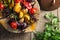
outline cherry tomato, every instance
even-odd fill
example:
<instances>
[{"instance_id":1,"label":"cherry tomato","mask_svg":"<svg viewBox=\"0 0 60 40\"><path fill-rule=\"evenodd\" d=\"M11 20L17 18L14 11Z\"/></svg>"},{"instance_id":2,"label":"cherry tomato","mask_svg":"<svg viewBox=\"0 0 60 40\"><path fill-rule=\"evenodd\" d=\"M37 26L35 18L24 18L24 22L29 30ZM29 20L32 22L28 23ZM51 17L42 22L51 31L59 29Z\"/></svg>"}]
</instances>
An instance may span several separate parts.
<instances>
[{"instance_id":1,"label":"cherry tomato","mask_svg":"<svg viewBox=\"0 0 60 40\"><path fill-rule=\"evenodd\" d=\"M0 10L3 10L4 8L4 4L0 3Z\"/></svg>"},{"instance_id":2,"label":"cherry tomato","mask_svg":"<svg viewBox=\"0 0 60 40\"><path fill-rule=\"evenodd\" d=\"M32 8L29 10L31 14L35 14L35 13L37 9L36 8Z\"/></svg>"},{"instance_id":3,"label":"cherry tomato","mask_svg":"<svg viewBox=\"0 0 60 40\"><path fill-rule=\"evenodd\" d=\"M13 21L15 22L11 22L11 24L10 24L13 29L17 29L17 25L18 27L17 22Z\"/></svg>"},{"instance_id":4,"label":"cherry tomato","mask_svg":"<svg viewBox=\"0 0 60 40\"><path fill-rule=\"evenodd\" d=\"M28 2L23 2L24 6L28 7L27 8L27 9L31 9L32 7L30 3Z\"/></svg>"}]
</instances>

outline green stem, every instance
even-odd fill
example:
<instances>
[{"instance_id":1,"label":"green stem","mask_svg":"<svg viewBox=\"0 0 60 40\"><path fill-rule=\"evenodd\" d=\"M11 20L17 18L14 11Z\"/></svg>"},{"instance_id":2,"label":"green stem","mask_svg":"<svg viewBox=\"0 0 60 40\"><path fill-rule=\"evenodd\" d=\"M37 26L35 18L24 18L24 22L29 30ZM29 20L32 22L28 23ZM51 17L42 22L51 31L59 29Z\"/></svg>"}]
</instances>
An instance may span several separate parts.
<instances>
[{"instance_id":1,"label":"green stem","mask_svg":"<svg viewBox=\"0 0 60 40\"><path fill-rule=\"evenodd\" d=\"M17 21L17 16L15 16L15 21Z\"/></svg>"}]
</instances>

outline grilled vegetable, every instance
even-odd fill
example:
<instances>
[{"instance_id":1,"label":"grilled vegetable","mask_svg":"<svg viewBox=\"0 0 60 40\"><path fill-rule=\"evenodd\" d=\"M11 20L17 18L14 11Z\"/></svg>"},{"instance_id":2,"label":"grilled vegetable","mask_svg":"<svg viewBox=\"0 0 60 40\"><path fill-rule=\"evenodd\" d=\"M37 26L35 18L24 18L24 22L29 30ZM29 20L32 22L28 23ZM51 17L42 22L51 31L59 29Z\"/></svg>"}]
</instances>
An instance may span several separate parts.
<instances>
[{"instance_id":1,"label":"grilled vegetable","mask_svg":"<svg viewBox=\"0 0 60 40\"><path fill-rule=\"evenodd\" d=\"M28 13L28 9L24 9L22 10L24 13Z\"/></svg>"},{"instance_id":2,"label":"grilled vegetable","mask_svg":"<svg viewBox=\"0 0 60 40\"><path fill-rule=\"evenodd\" d=\"M21 11L20 10L19 17L20 18L22 18L24 15L25 14Z\"/></svg>"},{"instance_id":3,"label":"grilled vegetable","mask_svg":"<svg viewBox=\"0 0 60 40\"><path fill-rule=\"evenodd\" d=\"M14 3L19 3L21 1L19 0L13 0L16 2Z\"/></svg>"},{"instance_id":4,"label":"grilled vegetable","mask_svg":"<svg viewBox=\"0 0 60 40\"><path fill-rule=\"evenodd\" d=\"M31 9L32 7L30 3L28 2L23 2L24 6L26 6L27 9Z\"/></svg>"},{"instance_id":5,"label":"grilled vegetable","mask_svg":"<svg viewBox=\"0 0 60 40\"><path fill-rule=\"evenodd\" d=\"M36 8L32 8L28 11L30 11L30 14L34 15L35 14L37 9Z\"/></svg>"},{"instance_id":6,"label":"grilled vegetable","mask_svg":"<svg viewBox=\"0 0 60 40\"><path fill-rule=\"evenodd\" d=\"M12 0L12 2L9 7L10 7L11 10L14 6L14 0Z\"/></svg>"},{"instance_id":7,"label":"grilled vegetable","mask_svg":"<svg viewBox=\"0 0 60 40\"><path fill-rule=\"evenodd\" d=\"M16 3L14 9L15 12L19 13L21 9L21 7L20 3Z\"/></svg>"},{"instance_id":8,"label":"grilled vegetable","mask_svg":"<svg viewBox=\"0 0 60 40\"><path fill-rule=\"evenodd\" d=\"M24 18L22 18L18 21L20 22L24 22Z\"/></svg>"},{"instance_id":9,"label":"grilled vegetable","mask_svg":"<svg viewBox=\"0 0 60 40\"><path fill-rule=\"evenodd\" d=\"M17 29L17 22L14 21L10 23L10 25L12 28L13 29Z\"/></svg>"},{"instance_id":10,"label":"grilled vegetable","mask_svg":"<svg viewBox=\"0 0 60 40\"><path fill-rule=\"evenodd\" d=\"M22 30L26 28L27 27L27 23L19 23L18 28L20 30Z\"/></svg>"},{"instance_id":11,"label":"grilled vegetable","mask_svg":"<svg viewBox=\"0 0 60 40\"><path fill-rule=\"evenodd\" d=\"M30 16L29 15L25 15L24 17L26 21L30 20Z\"/></svg>"}]
</instances>

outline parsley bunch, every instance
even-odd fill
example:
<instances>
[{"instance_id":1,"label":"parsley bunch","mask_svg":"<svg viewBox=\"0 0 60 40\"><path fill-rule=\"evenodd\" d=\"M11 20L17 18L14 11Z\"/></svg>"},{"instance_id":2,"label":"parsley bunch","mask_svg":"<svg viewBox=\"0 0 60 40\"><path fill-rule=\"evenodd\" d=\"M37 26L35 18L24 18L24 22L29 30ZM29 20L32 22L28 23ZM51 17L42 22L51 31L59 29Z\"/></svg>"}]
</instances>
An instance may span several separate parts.
<instances>
[{"instance_id":1,"label":"parsley bunch","mask_svg":"<svg viewBox=\"0 0 60 40\"><path fill-rule=\"evenodd\" d=\"M37 32L35 34L35 38L32 39L35 40L60 40L60 32L59 28L58 24L59 26L59 21L58 17L51 13L49 14L47 14L44 16L46 20L47 19L49 22L48 21L45 25L45 29L43 33Z\"/></svg>"}]
</instances>

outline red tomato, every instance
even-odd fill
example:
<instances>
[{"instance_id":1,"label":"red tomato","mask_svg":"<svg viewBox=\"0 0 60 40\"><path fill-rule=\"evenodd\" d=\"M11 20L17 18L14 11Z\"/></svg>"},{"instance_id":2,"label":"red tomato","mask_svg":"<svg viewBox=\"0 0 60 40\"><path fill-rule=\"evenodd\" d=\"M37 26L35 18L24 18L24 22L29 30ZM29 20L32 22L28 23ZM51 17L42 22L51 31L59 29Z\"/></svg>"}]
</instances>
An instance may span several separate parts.
<instances>
[{"instance_id":1,"label":"red tomato","mask_svg":"<svg viewBox=\"0 0 60 40\"><path fill-rule=\"evenodd\" d=\"M31 9L32 7L30 3L28 2L23 2L24 6L28 7L27 8L27 9Z\"/></svg>"},{"instance_id":2,"label":"red tomato","mask_svg":"<svg viewBox=\"0 0 60 40\"><path fill-rule=\"evenodd\" d=\"M36 14L34 13L38 10L36 8L32 8L29 10L31 14Z\"/></svg>"},{"instance_id":3,"label":"red tomato","mask_svg":"<svg viewBox=\"0 0 60 40\"><path fill-rule=\"evenodd\" d=\"M13 29L17 29L17 25L18 27L17 22L11 22L11 26Z\"/></svg>"},{"instance_id":4,"label":"red tomato","mask_svg":"<svg viewBox=\"0 0 60 40\"><path fill-rule=\"evenodd\" d=\"M4 4L0 3L0 10L3 10L4 8Z\"/></svg>"}]
</instances>

